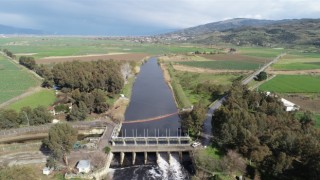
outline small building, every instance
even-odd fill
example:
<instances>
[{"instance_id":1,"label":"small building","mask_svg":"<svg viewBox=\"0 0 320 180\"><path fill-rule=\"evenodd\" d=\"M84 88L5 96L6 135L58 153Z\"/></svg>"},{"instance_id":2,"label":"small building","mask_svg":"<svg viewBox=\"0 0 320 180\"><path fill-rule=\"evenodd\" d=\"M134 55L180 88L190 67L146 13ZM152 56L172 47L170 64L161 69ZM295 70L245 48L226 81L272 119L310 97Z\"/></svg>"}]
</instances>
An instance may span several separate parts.
<instances>
[{"instance_id":1,"label":"small building","mask_svg":"<svg viewBox=\"0 0 320 180\"><path fill-rule=\"evenodd\" d=\"M45 175L49 175L52 171L53 169L52 168L50 169L49 167L45 167L44 169L43 167L43 174Z\"/></svg>"},{"instance_id":2,"label":"small building","mask_svg":"<svg viewBox=\"0 0 320 180\"><path fill-rule=\"evenodd\" d=\"M299 106L298 106L295 104L283 98L281 98L281 101L286 108L286 111L292 111L299 110Z\"/></svg>"},{"instance_id":3,"label":"small building","mask_svg":"<svg viewBox=\"0 0 320 180\"><path fill-rule=\"evenodd\" d=\"M77 170L78 168L79 173L89 173L91 169L91 165L89 160L80 160L77 165Z\"/></svg>"}]
</instances>

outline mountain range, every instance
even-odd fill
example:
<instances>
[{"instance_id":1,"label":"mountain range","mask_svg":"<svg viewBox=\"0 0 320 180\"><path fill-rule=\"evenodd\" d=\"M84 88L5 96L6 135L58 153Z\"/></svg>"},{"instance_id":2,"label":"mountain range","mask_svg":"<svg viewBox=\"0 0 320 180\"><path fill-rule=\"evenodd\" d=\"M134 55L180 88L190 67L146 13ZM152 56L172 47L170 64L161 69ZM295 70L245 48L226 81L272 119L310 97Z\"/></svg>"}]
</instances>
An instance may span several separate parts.
<instances>
[{"instance_id":1,"label":"mountain range","mask_svg":"<svg viewBox=\"0 0 320 180\"><path fill-rule=\"evenodd\" d=\"M3 25L0 24L0 34L25 34L25 35L29 34L38 35L42 35L47 34L43 31L34 29L22 28L15 27Z\"/></svg>"},{"instance_id":2,"label":"mountain range","mask_svg":"<svg viewBox=\"0 0 320 180\"><path fill-rule=\"evenodd\" d=\"M316 47L320 47L320 19L296 19L274 20L261 20L253 19L237 18L218 22L210 23L169 33L162 35L165 37L171 37L171 39L184 42L188 42L204 44L213 44L230 43L236 45L252 45L272 47L282 45L291 47L294 46L302 46L304 45Z\"/></svg>"}]
</instances>

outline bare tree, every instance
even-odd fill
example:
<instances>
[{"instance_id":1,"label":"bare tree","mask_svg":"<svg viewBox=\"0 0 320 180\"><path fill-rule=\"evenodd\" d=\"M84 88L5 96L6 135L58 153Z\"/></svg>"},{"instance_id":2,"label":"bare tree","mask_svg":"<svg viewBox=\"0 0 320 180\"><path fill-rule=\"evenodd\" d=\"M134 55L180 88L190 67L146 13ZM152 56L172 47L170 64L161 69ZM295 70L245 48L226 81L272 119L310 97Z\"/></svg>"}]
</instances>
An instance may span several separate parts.
<instances>
[{"instance_id":1,"label":"bare tree","mask_svg":"<svg viewBox=\"0 0 320 180\"><path fill-rule=\"evenodd\" d=\"M107 157L106 154L100 151L97 151L89 155L90 157L91 163L94 167L98 169L103 167L105 165Z\"/></svg>"},{"instance_id":2,"label":"bare tree","mask_svg":"<svg viewBox=\"0 0 320 180\"><path fill-rule=\"evenodd\" d=\"M241 157L242 156L235 151L231 150L229 150L226 156L222 159L221 164L222 170L230 174L234 174L238 172L239 173L244 174L246 170L246 165L245 160Z\"/></svg>"},{"instance_id":3,"label":"bare tree","mask_svg":"<svg viewBox=\"0 0 320 180\"><path fill-rule=\"evenodd\" d=\"M121 68L121 73L124 79L124 81L128 81L127 80L131 73L131 67L129 63L126 63L122 65Z\"/></svg>"}]
</instances>

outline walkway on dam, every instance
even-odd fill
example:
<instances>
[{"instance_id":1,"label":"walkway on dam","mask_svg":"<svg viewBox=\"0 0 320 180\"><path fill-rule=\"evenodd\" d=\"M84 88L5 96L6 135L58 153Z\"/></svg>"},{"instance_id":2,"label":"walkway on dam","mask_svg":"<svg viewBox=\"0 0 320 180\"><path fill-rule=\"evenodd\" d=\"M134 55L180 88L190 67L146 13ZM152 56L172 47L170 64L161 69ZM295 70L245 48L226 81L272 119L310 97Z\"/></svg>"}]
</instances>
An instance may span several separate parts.
<instances>
[{"instance_id":1,"label":"walkway on dam","mask_svg":"<svg viewBox=\"0 0 320 180\"><path fill-rule=\"evenodd\" d=\"M124 145L118 146L120 145L113 146L112 145L111 150L113 153L118 152L181 152L192 151L194 148L188 144L175 144L177 145L172 144L168 145L164 144L160 145L144 145L138 144L140 145Z\"/></svg>"}]
</instances>

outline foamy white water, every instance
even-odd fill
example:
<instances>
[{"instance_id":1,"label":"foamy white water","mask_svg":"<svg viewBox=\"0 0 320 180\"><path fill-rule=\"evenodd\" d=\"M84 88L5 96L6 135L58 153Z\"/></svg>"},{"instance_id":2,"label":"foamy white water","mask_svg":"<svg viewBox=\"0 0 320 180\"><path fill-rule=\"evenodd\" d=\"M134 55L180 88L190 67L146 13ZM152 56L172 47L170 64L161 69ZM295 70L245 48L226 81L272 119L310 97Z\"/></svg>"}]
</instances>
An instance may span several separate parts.
<instances>
[{"instance_id":1,"label":"foamy white water","mask_svg":"<svg viewBox=\"0 0 320 180\"><path fill-rule=\"evenodd\" d=\"M177 180L183 180L187 178L186 175L185 171L184 173L184 168L182 166L179 161L179 157L178 154L170 154L169 161L169 168L171 173L170 174L172 175L172 179Z\"/></svg>"},{"instance_id":2,"label":"foamy white water","mask_svg":"<svg viewBox=\"0 0 320 180\"><path fill-rule=\"evenodd\" d=\"M157 163L159 167L163 174L162 173L162 178L165 180L169 179L168 178L169 166L168 162L164 159L163 154L162 156L160 152L157 159Z\"/></svg>"}]
</instances>

